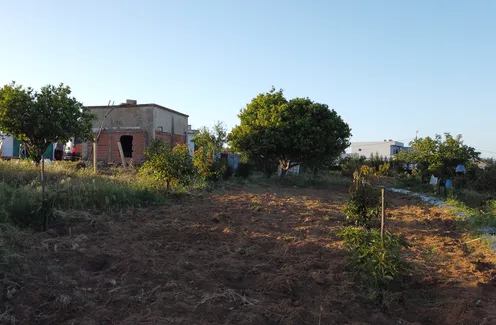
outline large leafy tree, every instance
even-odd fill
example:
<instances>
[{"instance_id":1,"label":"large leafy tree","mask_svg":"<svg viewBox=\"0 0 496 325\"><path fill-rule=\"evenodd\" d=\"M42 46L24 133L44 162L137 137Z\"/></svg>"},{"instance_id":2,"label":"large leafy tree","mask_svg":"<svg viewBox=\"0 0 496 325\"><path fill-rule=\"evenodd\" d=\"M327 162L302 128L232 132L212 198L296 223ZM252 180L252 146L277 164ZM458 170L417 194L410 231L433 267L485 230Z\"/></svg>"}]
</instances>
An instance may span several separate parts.
<instances>
[{"instance_id":1,"label":"large leafy tree","mask_svg":"<svg viewBox=\"0 0 496 325\"><path fill-rule=\"evenodd\" d=\"M29 88L25 88L14 82L0 89L0 130L26 143L31 158L37 163L41 162L42 204L45 204L45 190L44 163L41 158L50 144L60 141L66 141L75 136L85 139L92 138L91 128L94 117L92 113L73 97L71 97L71 88L62 84L58 86L49 85L41 88L39 92ZM48 218L45 214L45 228L48 222Z\"/></svg>"},{"instance_id":2,"label":"large leafy tree","mask_svg":"<svg viewBox=\"0 0 496 325\"><path fill-rule=\"evenodd\" d=\"M424 175L433 174L446 177L452 176L455 172L456 166L460 164L467 164L472 161L478 160L480 155L474 148L463 143L462 135L453 136L449 133L445 133L444 138L440 135L435 135L434 138L428 137L416 139L410 143L411 148L407 151L401 151L396 157L397 160L403 161L411 163L415 163Z\"/></svg>"},{"instance_id":3,"label":"large leafy tree","mask_svg":"<svg viewBox=\"0 0 496 325\"><path fill-rule=\"evenodd\" d=\"M334 110L329 110L327 105L314 102L307 98L296 98L289 101L285 98L282 90L277 91L273 86L269 92L260 94L251 101L239 114L240 124L233 129L228 137L232 147L240 152L245 153L252 159L266 162L277 161L281 167L283 176L294 165L307 164L316 174L319 169L324 168L335 162L338 156L349 146L350 128Z\"/></svg>"}]
</instances>

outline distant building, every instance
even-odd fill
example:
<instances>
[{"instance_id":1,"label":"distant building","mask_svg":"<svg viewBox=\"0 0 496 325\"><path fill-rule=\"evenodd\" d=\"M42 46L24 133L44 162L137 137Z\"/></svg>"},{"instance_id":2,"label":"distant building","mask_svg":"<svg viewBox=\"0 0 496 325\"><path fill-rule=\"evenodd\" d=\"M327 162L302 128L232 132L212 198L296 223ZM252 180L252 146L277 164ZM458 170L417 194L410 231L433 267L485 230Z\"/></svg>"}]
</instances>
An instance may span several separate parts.
<instances>
[{"instance_id":1,"label":"distant building","mask_svg":"<svg viewBox=\"0 0 496 325\"><path fill-rule=\"evenodd\" d=\"M195 136L199 131L200 130L194 129L193 130L191 125L188 125L187 138L187 142L189 151L191 156L193 156L195 149L194 143L193 141Z\"/></svg>"},{"instance_id":2,"label":"distant building","mask_svg":"<svg viewBox=\"0 0 496 325\"><path fill-rule=\"evenodd\" d=\"M97 160L107 162L121 162L118 145L120 141L125 161L139 163L144 157L144 153L149 144L155 139L161 139L173 147L177 144L187 144L188 130L188 115L157 104L139 104L134 100L128 100L120 105L106 106L87 106L95 116L92 130L95 136L99 136L97 140ZM76 145L77 151L82 153L83 158L87 157L90 161L93 156L92 144L89 142Z\"/></svg>"},{"instance_id":3,"label":"distant building","mask_svg":"<svg viewBox=\"0 0 496 325\"><path fill-rule=\"evenodd\" d=\"M377 154L382 157L388 158L388 159L399 153L401 151L409 149L401 142L390 140L383 140L385 141L371 142L352 142L350 147L349 154L357 156L364 156L369 159L372 154Z\"/></svg>"}]
</instances>

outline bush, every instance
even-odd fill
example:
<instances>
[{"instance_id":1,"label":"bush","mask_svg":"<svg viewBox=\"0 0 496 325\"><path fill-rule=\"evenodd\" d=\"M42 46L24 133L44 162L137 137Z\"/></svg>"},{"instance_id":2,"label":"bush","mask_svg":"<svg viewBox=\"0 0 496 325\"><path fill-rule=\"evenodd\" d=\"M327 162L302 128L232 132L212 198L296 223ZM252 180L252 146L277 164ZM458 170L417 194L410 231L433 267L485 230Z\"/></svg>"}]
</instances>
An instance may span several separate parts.
<instances>
[{"instance_id":1,"label":"bush","mask_svg":"<svg viewBox=\"0 0 496 325\"><path fill-rule=\"evenodd\" d=\"M416 172L416 170L413 170L411 174L407 172L404 172L397 175L397 177L398 181L402 183L405 186L410 187L414 187L418 186L422 184L422 177L420 173Z\"/></svg>"},{"instance_id":2,"label":"bush","mask_svg":"<svg viewBox=\"0 0 496 325\"><path fill-rule=\"evenodd\" d=\"M227 165L226 167L225 165L224 171L222 175L222 179L225 181L228 180L233 177L234 173L234 169L231 166Z\"/></svg>"},{"instance_id":3,"label":"bush","mask_svg":"<svg viewBox=\"0 0 496 325\"><path fill-rule=\"evenodd\" d=\"M365 163L367 158L363 156L359 157L351 156L347 156L349 157L341 158L339 161L339 165L341 168L341 173L345 176L352 176L356 170L360 169Z\"/></svg>"},{"instance_id":4,"label":"bush","mask_svg":"<svg viewBox=\"0 0 496 325\"><path fill-rule=\"evenodd\" d=\"M214 159L213 154L210 150L200 147L194 153L193 159L194 165L199 175L203 180L210 181L217 181L222 175L226 169L224 165L219 161Z\"/></svg>"},{"instance_id":5,"label":"bush","mask_svg":"<svg viewBox=\"0 0 496 325\"><path fill-rule=\"evenodd\" d=\"M384 241L381 240L380 232L375 229L367 229L360 227L346 227L337 234L344 239L344 248L352 253L348 263L352 268L364 274L370 286L380 288L386 288L390 282L403 276L410 274L410 267L403 259L401 253L402 249L408 247L407 243L387 231L384 235Z\"/></svg>"},{"instance_id":6,"label":"bush","mask_svg":"<svg viewBox=\"0 0 496 325\"><path fill-rule=\"evenodd\" d=\"M349 190L349 197L344 210L345 215L348 222L358 226L370 227L374 222L378 221L381 210L380 192L372 187L368 178L369 169L365 166L363 166L360 171L356 171L354 174L353 182Z\"/></svg>"},{"instance_id":7,"label":"bush","mask_svg":"<svg viewBox=\"0 0 496 325\"><path fill-rule=\"evenodd\" d=\"M378 176L388 176L390 173L390 164L388 163L384 163L378 167L378 171L377 172Z\"/></svg>"},{"instance_id":8,"label":"bush","mask_svg":"<svg viewBox=\"0 0 496 325\"><path fill-rule=\"evenodd\" d=\"M236 172L236 177L247 178L252 175L254 166L252 164L246 163L239 163Z\"/></svg>"},{"instance_id":9,"label":"bush","mask_svg":"<svg viewBox=\"0 0 496 325\"><path fill-rule=\"evenodd\" d=\"M187 145L177 145L171 150L168 144L159 139L155 139L146 151L146 158L144 163L141 168L143 173L150 175L163 184L165 184L166 189L169 190L171 185L179 184L183 185L186 184L194 173L194 167Z\"/></svg>"}]
</instances>

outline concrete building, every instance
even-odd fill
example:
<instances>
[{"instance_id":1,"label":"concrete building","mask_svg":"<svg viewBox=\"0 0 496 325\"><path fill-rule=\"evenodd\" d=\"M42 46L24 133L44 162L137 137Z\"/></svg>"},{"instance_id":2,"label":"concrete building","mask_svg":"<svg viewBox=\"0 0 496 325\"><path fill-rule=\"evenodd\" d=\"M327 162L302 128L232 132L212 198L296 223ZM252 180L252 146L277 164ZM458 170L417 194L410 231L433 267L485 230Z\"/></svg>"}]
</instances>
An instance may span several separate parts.
<instances>
[{"instance_id":1,"label":"concrete building","mask_svg":"<svg viewBox=\"0 0 496 325\"><path fill-rule=\"evenodd\" d=\"M155 139L161 139L173 146L187 143L188 131L188 115L156 104L139 104L134 100L128 100L124 104L109 106L87 106L96 117L93 124L93 132L97 137L97 161L120 163L121 159L117 143L120 142L123 150L124 157L127 162L140 163L143 157L145 149ZM83 157L89 160L93 160L93 149L92 142L79 145Z\"/></svg>"},{"instance_id":2,"label":"concrete building","mask_svg":"<svg viewBox=\"0 0 496 325\"><path fill-rule=\"evenodd\" d=\"M405 147L403 143L401 142L390 140L383 140L385 141L371 142L352 142L350 147L349 154L353 155L364 156L369 159L372 154L376 155L376 153L380 156L387 158L390 158L401 151L409 148Z\"/></svg>"},{"instance_id":3,"label":"concrete building","mask_svg":"<svg viewBox=\"0 0 496 325\"><path fill-rule=\"evenodd\" d=\"M194 143L193 141L195 136L199 131L200 130L194 129L193 130L191 125L188 125L187 138L187 142L189 151L191 156L193 156L195 149Z\"/></svg>"}]
</instances>

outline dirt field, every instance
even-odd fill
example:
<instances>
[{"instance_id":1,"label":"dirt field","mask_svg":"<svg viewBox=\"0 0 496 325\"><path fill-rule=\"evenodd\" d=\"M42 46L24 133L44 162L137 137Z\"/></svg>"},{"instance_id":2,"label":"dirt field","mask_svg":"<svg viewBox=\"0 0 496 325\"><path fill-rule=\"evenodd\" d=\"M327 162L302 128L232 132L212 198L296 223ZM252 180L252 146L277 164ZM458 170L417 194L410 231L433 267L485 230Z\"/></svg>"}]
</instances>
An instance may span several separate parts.
<instances>
[{"instance_id":1,"label":"dirt field","mask_svg":"<svg viewBox=\"0 0 496 325\"><path fill-rule=\"evenodd\" d=\"M406 254L415 267L415 274L402 286L397 286L379 302L370 298L369 292L361 287L346 267L346 255L335 233L343 226L342 206L346 198L346 189L333 190L238 188L222 194L212 194L184 199L173 206L131 211L118 221L75 224L72 228L27 237L22 253L25 258L21 268L1 281L0 322L7 324L99 324L313 324L430 324L469 325L496 324L495 257L477 241L467 244L460 224L448 212L423 206L416 201L389 193L389 230L404 236L412 246Z\"/></svg>"}]
</instances>

